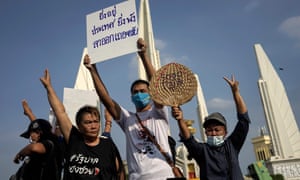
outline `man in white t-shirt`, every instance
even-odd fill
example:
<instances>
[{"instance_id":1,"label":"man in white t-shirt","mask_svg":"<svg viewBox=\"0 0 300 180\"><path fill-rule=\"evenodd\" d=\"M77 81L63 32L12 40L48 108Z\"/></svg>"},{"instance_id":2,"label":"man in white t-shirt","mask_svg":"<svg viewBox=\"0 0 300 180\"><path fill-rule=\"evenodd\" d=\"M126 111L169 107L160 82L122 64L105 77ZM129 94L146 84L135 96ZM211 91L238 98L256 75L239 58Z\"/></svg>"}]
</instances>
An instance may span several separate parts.
<instances>
[{"instance_id":1,"label":"man in white t-shirt","mask_svg":"<svg viewBox=\"0 0 300 180\"><path fill-rule=\"evenodd\" d=\"M144 131L136 116L137 113L142 123L150 132L154 136L164 152L166 152L171 158L171 153L168 142L169 123L167 107L164 106L151 100L149 93L149 85L148 81L142 80L137 80L133 82L130 89L132 102L135 104L136 109L136 113L128 111L111 98L106 88L99 75L95 64L90 64L90 59L87 54L84 59L84 65L89 69L98 95L106 108L125 133L126 137L127 161L128 165L129 177L130 180L135 180L139 179L146 180L163 180L174 177L172 170L165 158L153 143L149 140L149 136ZM146 46L143 39L139 39L136 44L140 50L138 53L141 58L149 80L150 80L155 71L146 53Z\"/></svg>"}]
</instances>

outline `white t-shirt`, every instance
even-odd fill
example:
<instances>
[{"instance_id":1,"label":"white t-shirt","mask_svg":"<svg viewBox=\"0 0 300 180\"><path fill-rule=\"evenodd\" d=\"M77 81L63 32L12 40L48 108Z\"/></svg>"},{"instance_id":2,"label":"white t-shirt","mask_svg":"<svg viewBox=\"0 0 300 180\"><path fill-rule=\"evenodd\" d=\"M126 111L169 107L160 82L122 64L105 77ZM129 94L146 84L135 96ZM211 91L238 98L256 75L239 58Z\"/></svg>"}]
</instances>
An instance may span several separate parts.
<instances>
[{"instance_id":1,"label":"white t-shirt","mask_svg":"<svg viewBox=\"0 0 300 180\"><path fill-rule=\"evenodd\" d=\"M135 113L128 111L121 106L121 113L120 120L117 120L121 128L124 132L126 136L127 164L128 162L129 180L136 180L138 179L143 180L164 180L171 177L174 177L172 170L168 163L166 161L164 157L154 144L148 139L146 134L142 130L142 128L139 123L136 117ZM169 126L168 121L168 113L167 106L161 109L157 109L153 104L150 110L143 112L138 112L138 116L139 116L144 126L148 128L155 137L158 143L164 151L168 152L171 158L171 153L170 148L168 142Z\"/></svg>"}]
</instances>

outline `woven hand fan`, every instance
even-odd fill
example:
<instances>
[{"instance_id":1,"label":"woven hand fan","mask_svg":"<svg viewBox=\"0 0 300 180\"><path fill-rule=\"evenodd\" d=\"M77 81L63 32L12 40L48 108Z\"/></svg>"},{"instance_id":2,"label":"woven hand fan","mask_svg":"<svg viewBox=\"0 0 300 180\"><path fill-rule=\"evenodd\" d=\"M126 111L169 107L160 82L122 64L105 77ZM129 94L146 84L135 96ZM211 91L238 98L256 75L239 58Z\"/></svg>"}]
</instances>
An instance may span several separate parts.
<instances>
[{"instance_id":1,"label":"woven hand fan","mask_svg":"<svg viewBox=\"0 0 300 180\"><path fill-rule=\"evenodd\" d=\"M165 65L155 72L150 81L149 92L150 95L153 100L158 103L169 106L179 106L191 100L195 94L197 90L197 81L192 71L183 65L176 63L170 63Z\"/></svg>"}]
</instances>

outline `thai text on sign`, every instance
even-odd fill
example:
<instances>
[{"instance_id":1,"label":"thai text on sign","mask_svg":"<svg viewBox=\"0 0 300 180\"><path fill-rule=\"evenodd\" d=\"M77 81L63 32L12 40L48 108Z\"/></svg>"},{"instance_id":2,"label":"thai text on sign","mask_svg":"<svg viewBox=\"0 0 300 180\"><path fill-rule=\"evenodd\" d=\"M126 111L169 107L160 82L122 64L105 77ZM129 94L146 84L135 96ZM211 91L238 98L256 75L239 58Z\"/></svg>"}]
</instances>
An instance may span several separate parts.
<instances>
[{"instance_id":1,"label":"thai text on sign","mask_svg":"<svg viewBox=\"0 0 300 180\"><path fill-rule=\"evenodd\" d=\"M138 36L138 31L136 10L135 1L131 0L130 1L126 1L98 11L90 14L86 16L87 22L87 46L89 55L91 58L92 63L100 62L106 60L127 54L137 51L136 43Z\"/></svg>"}]
</instances>

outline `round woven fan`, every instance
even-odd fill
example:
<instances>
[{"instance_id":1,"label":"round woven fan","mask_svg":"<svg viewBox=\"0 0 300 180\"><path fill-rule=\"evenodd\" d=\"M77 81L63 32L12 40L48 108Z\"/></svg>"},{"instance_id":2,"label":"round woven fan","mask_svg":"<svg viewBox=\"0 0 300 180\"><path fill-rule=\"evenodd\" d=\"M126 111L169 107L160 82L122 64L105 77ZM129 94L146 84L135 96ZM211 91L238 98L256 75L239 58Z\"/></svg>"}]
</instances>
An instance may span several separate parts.
<instances>
[{"instance_id":1,"label":"round woven fan","mask_svg":"<svg viewBox=\"0 0 300 180\"><path fill-rule=\"evenodd\" d=\"M195 94L197 90L197 81L192 71L185 66L177 63L170 63L165 65L155 72L153 76L150 81L149 92L150 95L153 100L158 103L169 106L179 106L191 100Z\"/></svg>"}]
</instances>

